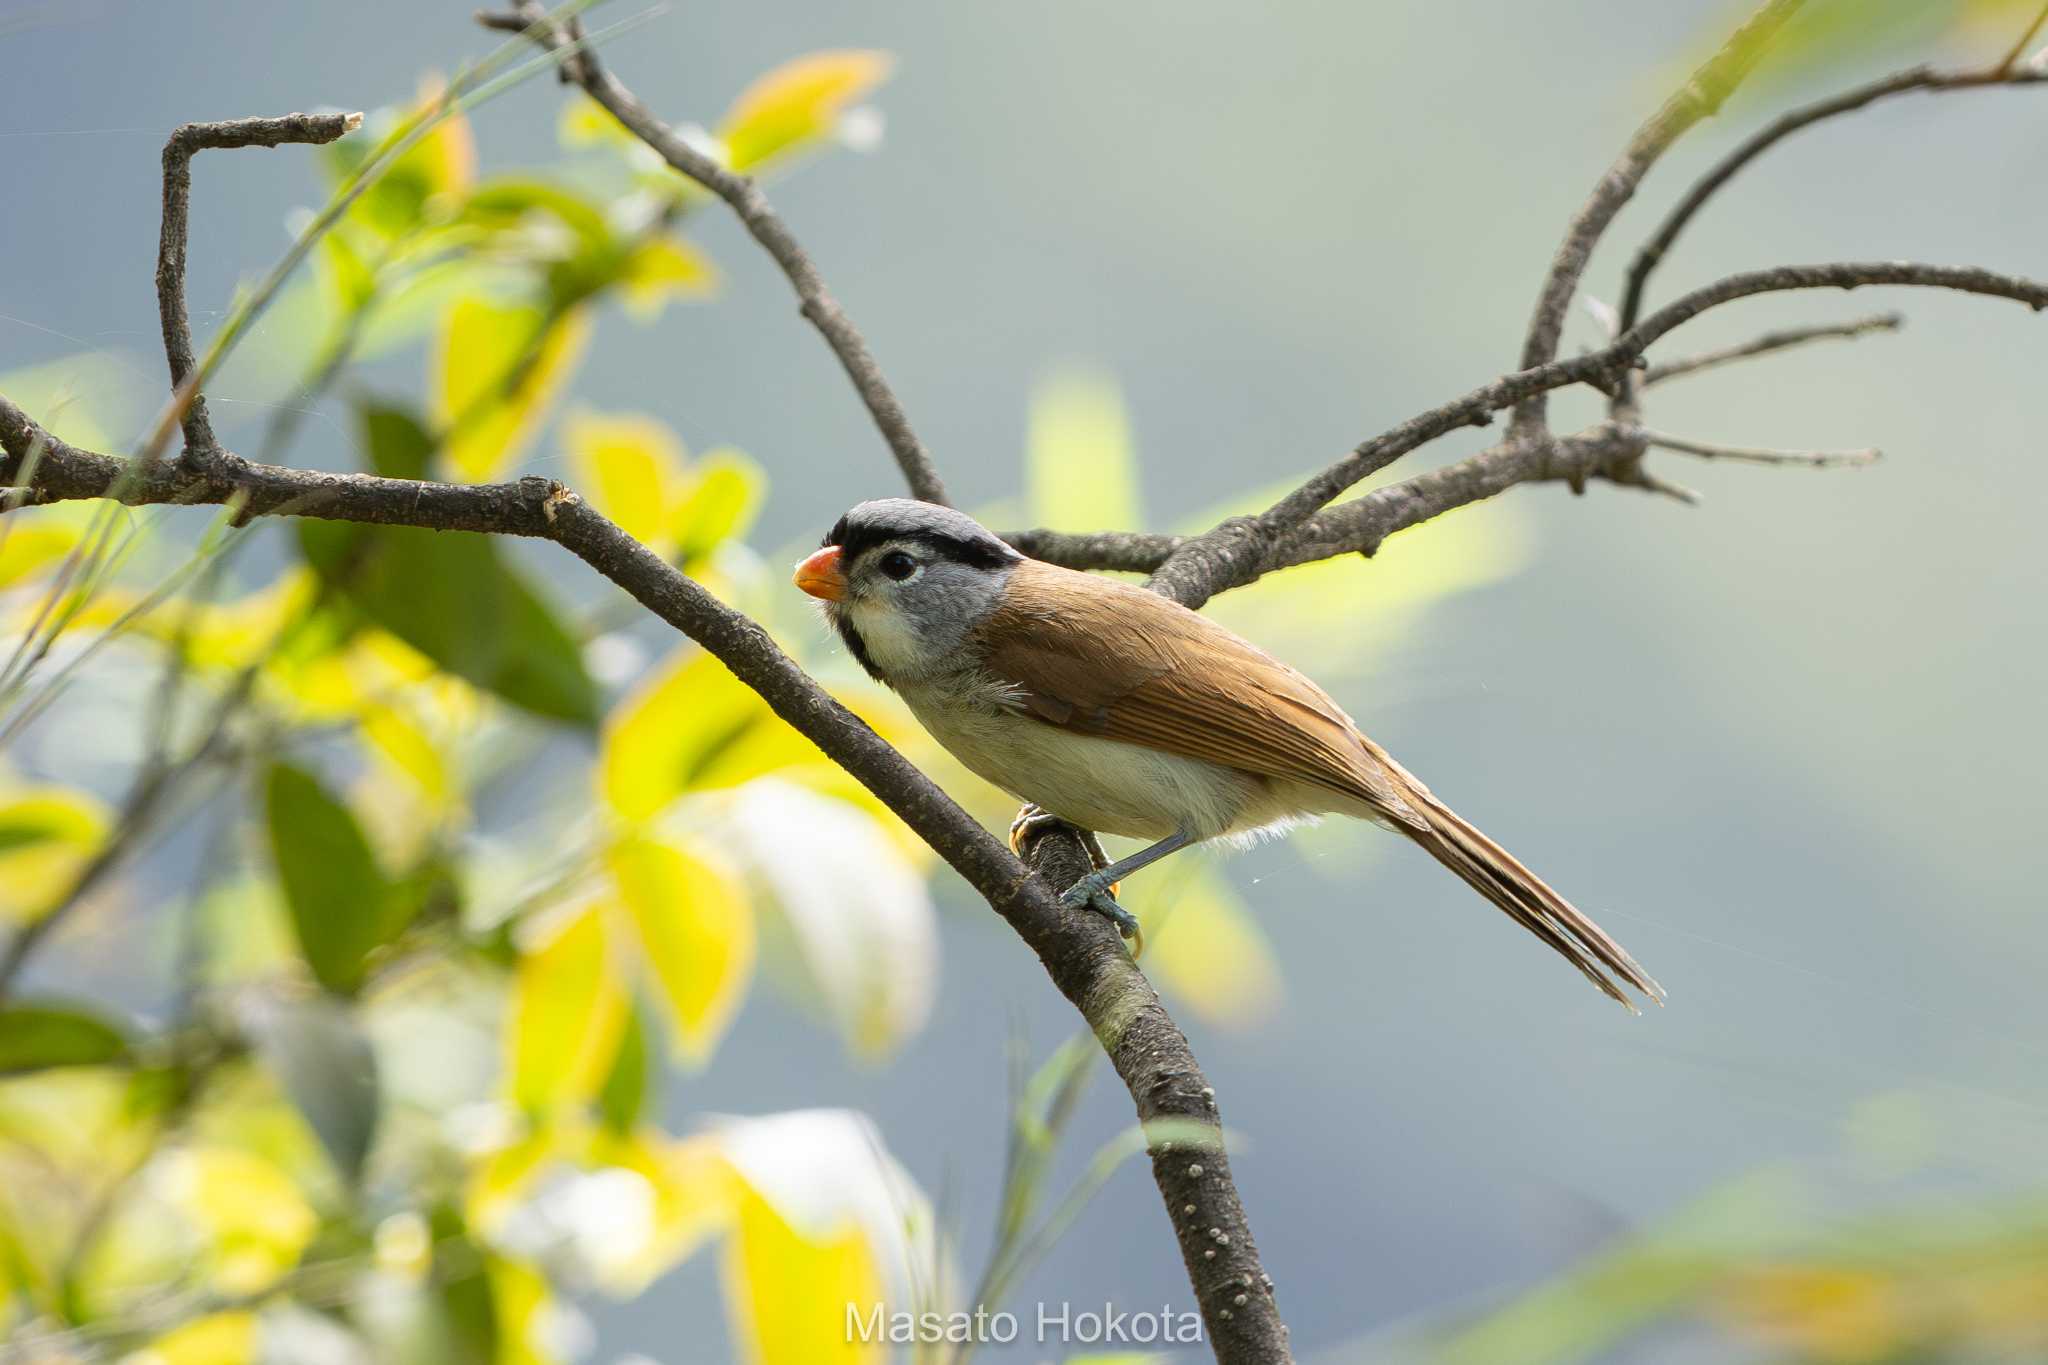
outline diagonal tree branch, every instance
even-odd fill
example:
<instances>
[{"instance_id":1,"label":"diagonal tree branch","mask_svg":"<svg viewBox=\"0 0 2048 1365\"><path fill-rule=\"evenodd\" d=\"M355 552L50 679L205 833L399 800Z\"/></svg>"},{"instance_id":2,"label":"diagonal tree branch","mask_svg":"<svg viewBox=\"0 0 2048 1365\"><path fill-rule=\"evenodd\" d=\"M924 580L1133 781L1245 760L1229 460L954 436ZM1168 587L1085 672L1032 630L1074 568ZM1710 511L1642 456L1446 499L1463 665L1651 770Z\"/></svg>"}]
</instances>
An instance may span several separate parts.
<instances>
[{"instance_id":1,"label":"diagonal tree branch","mask_svg":"<svg viewBox=\"0 0 2048 1365\"><path fill-rule=\"evenodd\" d=\"M1170 1118L1200 1123L1218 1133L1214 1143L1163 1142L1152 1151L1155 1180L1166 1200L1212 1346L1221 1362L1288 1361L1286 1337L1223 1150L1215 1097L1184 1036L1106 919L1064 907L1049 886L897 751L808 677L754 621L726 606L558 483L540 477L489 485L458 485L298 470L237 461L230 467L196 470L160 463L145 468L57 440L0 396L0 483L13 482L32 452L38 452L31 485L37 502L112 496L129 503L220 503L243 498L246 515L281 515L525 536L558 542L721 661L783 719L869 788L974 887L1036 953L1059 990L1082 1012L1131 1095L1141 1123ZM1045 875L1061 886L1090 870L1077 842L1046 837L1037 843Z\"/></svg>"},{"instance_id":2,"label":"diagonal tree branch","mask_svg":"<svg viewBox=\"0 0 2048 1365\"><path fill-rule=\"evenodd\" d=\"M889 446L913 495L928 502L947 503L945 486L862 335L829 292L812 260L751 178L731 171L681 138L600 64L589 48L575 49L575 31L555 24L536 0L521 0L511 14L478 13L478 22L495 29L526 34L547 51L564 53L561 68L566 79L577 85L678 171L710 190L730 206L751 236L768 252L798 295L803 316L823 334Z\"/></svg>"},{"instance_id":3,"label":"diagonal tree branch","mask_svg":"<svg viewBox=\"0 0 2048 1365\"><path fill-rule=\"evenodd\" d=\"M156 281L160 319L172 388L182 398L186 461L201 465L218 459L223 453L211 426L204 398L191 386L196 368L186 297L191 159L199 150L331 143L361 125L361 114L304 114L182 125L173 132L163 148L162 219Z\"/></svg>"}]
</instances>

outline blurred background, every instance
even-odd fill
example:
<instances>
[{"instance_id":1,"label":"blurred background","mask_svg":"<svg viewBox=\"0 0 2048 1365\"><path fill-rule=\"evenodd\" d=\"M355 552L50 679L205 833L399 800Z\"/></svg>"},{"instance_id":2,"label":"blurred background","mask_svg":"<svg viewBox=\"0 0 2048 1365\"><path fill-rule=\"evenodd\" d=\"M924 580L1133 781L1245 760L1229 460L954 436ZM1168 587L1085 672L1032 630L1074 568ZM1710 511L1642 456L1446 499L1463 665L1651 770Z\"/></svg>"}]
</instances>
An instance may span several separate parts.
<instances>
[{"instance_id":1,"label":"blurred background","mask_svg":"<svg viewBox=\"0 0 2048 1365\"><path fill-rule=\"evenodd\" d=\"M1646 420L1661 431L1731 444L1883 448L1875 468L1822 472L1652 459L1706 496L1698 509L1610 488L1528 487L1216 612L1317 674L1374 737L1619 937L1670 991L1669 1007L1630 1019L1424 858L1363 828L1332 828L1192 868L1190 924L1165 926L1161 977L1243 1147L1234 1169L1298 1355L1314 1361L2030 1359L2048 1343L2048 1111L2039 700L2048 682L2039 564L2041 320L2010 304L1910 290L1768 298L1715 311L1652 353L1667 358L1783 326L1903 310L1906 328L1712 372L1653 390ZM1720 0L1385 5L765 3L667 9L602 53L658 113L711 128L753 79L810 52L882 51L894 65L857 71L832 144L776 167L770 193L874 348L958 500L1000 525L1193 527L1508 367L1565 221L1639 121L1743 13ZM699 837L728 846L760 933L758 979L729 980L662 1058L648 1119L670 1134L753 1132L706 1118L854 1110L933 1204L970 1282L995 1235L1015 1065L1050 1055L1076 1022L1022 945L942 867L931 874L854 804L792 784L725 790ZM0 393L109 450L132 445L163 389L152 289L162 138L176 123L318 108L399 108L495 46L462 3L16 0L0 17L13 80L0 84L0 149L14 208L0 224ZM473 468L585 478L605 440L676 445L679 470L721 455L759 494L751 529L704 572L836 684L859 684L780 569L853 501L899 491L886 449L771 265L717 205L692 205L675 305L647 319L606 294L584 310L588 348L515 441ZM1661 272L1651 302L1737 269L1885 257L2048 274L2048 95L2024 89L1903 97L1794 138L1716 199ZM600 733L514 721L518 759L459 800L467 906L528 907L587 812L592 755L612 763L624 708L685 657L558 551L504 550L544 598L607 620L585 657L609 717ZM213 806L158 838L39 949L24 986L152 1026L179 1009L177 906L200 898L222 842L267 869L265 841ZM2002 54L2034 5L1890 6L1860 34L1818 24L1658 167L1587 273L1587 293L1613 304L1628 253L1698 170L1779 108L1901 65ZM356 469L369 459L353 396L446 394L449 321L425 306L321 396L304 379L329 321L309 267L208 390L223 441L252 456L281 409L303 408L292 463ZM685 1362L757 1353L732 1252L651 1257L651 1285L559 1279L564 1356ZM206 153L196 162L189 299L201 344L334 184L320 151ZM133 725L162 655L147 631L88 662L0 758L7 782L119 802L144 742ZM1193 1307L1143 1161L1121 1166L1011 1301ZM466 113L477 177L551 175L618 203L652 174L594 123L563 148L564 91L544 75ZM871 926L847 938L831 896L774 879L854 817L841 868L882 864ZM1060 1188L1131 1120L1129 1100L1099 1064L1051 1162ZM329 734L294 759L345 788L387 860L403 821ZM374 1036L389 1077L456 1010L399 982ZM212 591L253 602L301 553L283 525L258 529ZM414 1058L412 1105L475 1112L497 1082ZM132 571L176 565L208 521L164 519ZM1479 448L1476 432L1409 456L1398 477ZM16 1247L16 1329L53 1327L36 1312ZM264 791L230 781L221 800L261 825ZM1600 412L1574 392L1552 399L1561 432ZM1598 318L1575 310L1566 348L1601 345ZM1008 807L941 770L994 823ZM41 599L10 597L10 642Z\"/></svg>"}]
</instances>

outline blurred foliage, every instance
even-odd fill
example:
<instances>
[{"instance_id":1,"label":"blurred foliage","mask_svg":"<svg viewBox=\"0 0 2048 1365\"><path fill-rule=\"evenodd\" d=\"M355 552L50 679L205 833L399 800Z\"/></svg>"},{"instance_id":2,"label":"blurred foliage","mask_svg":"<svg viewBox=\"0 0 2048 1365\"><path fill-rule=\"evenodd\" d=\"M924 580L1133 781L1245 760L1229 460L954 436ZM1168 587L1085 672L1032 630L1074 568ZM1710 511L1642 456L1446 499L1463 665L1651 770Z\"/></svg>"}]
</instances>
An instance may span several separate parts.
<instances>
[{"instance_id":1,"label":"blurred foliage","mask_svg":"<svg viewBox=\"0 0 2048 1365\"><path fill-rule=\"evenodd\" d=\"M1875 1365L1879 1362L2022 1361L2048 1356L2048 1209L2038 1199L1974 1208L1946 1201L1879 1215L1826 1216L1814 1208L1807 1183L1790 1170L1760 1172L1712 1194L1649 1233L1633 1237L1465 1327L1398 1354L1464 1365L1541 1365L1598 1358L1626 1343L1656 1339L1684 1326L1741 1344L1747 1355L1817 1365Z\"/></svg>"},{"instance_id":2,"label":"blurred foliage","mask_svg":"<svg viewBox=\"0 0 2048 1365\"><path fill-rule=\"evenodd\" d=\"M711 1059L759 976L774 984L863 1064L889 1059L929 1018L940 973L929 848L709 656L610 599L544 585L520 547L477 535L306 520L236 527L217 515L192 549L173 510L60 507L16 511L0 522L0 611L15 630L0 685L0 916L16 929L61 916L59 948L143 929L76 997L11 990L0 1010L0 1327L28 1360L548 1362L576 1358L590 1337L576 1302L592 1294L630 1297L695 1253L715 1254L736 1350L762 1364L885 1357L888 1345L847 1340L846 1302L947 1310L963 1302L951 1234L864 1116L827 1109L669 1127L662 1082ZM323 153L336 197L301 228L312 270L284 285L256 363L287 377L292 396L261 434L264 458L289 460L302 410L341 395L360 468L392 478L507 478L538 452L653 551L777 623L800 658L823 637L745 540L765 493L765 471L739 450L692 451L659 417L559 406L611 302L639 323L716 291L718 266L682 233L705 200L588 102L570 102L561 125L568 166L486 172L458 95L477 89L475 71L385 112ZM880 126L857 105L889 72L880 53L828 51L768 71L696 140L737 170L773 172ZM1048 1173L1096 1047L1083 1039L1020 1089L989 1292L1003 1293L1147 1135L1119 1135L1056 1202ZM1206 871L1173 900L1168 975L1219 1021L1253 1019L1278 995L1269 953L1223 884ZM72 439L113 448L139 431L153 400L129 366L91 354L0 380ZM1137 490L1115 385L1096 378L1039 403L1029 459L1048 497L1086 465ZM1003 822L1008 804L945 761L896 703L832 654L815 661L848 707ZM354 379L360 362L396 350L423 362L417 394L373 392ZM180 886L144 850L165 833L195 854Z\"/></svg>"},{"instance_id":3,"label":"blurred foliage","mask_svg":"<svg viewBox=\"0 0 2048 1365\"><path fill-rule=\"evenodd\" d=\"M667 1132L659 1082L710 1058L754 981L769 918L784 980L861 1059L887 1057L924 1022L938 965L926 854L870 797L694 646L648 666L638 613L540 590L517 550L478 536L309 521L278 525L268 559L237 553L252 531L220 527L170 592L155 586L179 558L168 514L57 508L12 513L0 527L0 608L19 635L5 664L11 769L0 771L0 915L16 927L79 910L67 933L160 917L175 949L112 974L132 991L168 990L163 1007L13 993L0 1010L0 1327L36 1361L138 1356L153 1362L320 1358L540 1362L573 1358L588 1334L572 1301L589 1292L631 1295L701 1248L719 1246L737 1346L763 1363L880 1353L845 1341L842 1303L820 1287L907 1304L938 1291L938 1234L927 1203L863 1118L829 1110ZM498 479L549 440L597 505L678 566L744 594L770 577L742 543L763 497L763 470L733 449L695 454L654 417L556 409L608 302L642 322L715 291L719 270L681 231L702 197L578 105L564 131L576 164L503 176L480 170L472 127L437 81L410 108L384 111L324 154L343 208L314 240L312 275L288 286L263 350L311 405L371 355L418 346L426 371L417 399L348 391L362 467L395 478ZM876 53L819 53L763 75L705 135L743 170L793 164L828 141L889 65ZM77 442L118 447L151 402L122 364L92 355L6 376L6 390ZM167 825L213 840L190 885L85 880L101 855L130 857ZM93 715L104 733L93 761L41 742L42 725ZM512 822L479 823L480 805L533 782L550 795ZM894 705L864 686L846 700L900 742L917 742ZM264 435L266 456L285 458L297 426L286 414ZM803 868L783 852L792 837L814 846Z\"/></svg>"},{"instance_id":4,"label":"blurred foliage","mask_svg":"<svg viewBox=\"0 0 2048 1365\"><path fill-rule=\"evenodd\" d=\"M590 1338L578 1301L635 1295L693 1255L716 1263L735 1349L762 1364L885 1358L887 1347L847 1340L847 1302L942 1310L1003 1299L1125 1160L1182 1130L1119 1133L1056 1190L1057 1158L1099 1049L1083 1036L1034 1067L1018 1045L993 1246L970 1288L951 1229L865 1116L832 1108L674 1123L664 1084L711 1061L759 980L779 990L860 1065L893 1057L927 1022L941 971L929 849L714 660L607 599L566 592L518 547L471 535L307 521L248 530L213 521L192 551L174 511L46 507L0 518L0 613L18 635L0 662L0 915L10 932L77 908L60 941L102 993L11 994L0 1008L0 1328L26 1360L544 1362L575 1359ZM747 541L767 474L737 449L694 450L660 417L566 405L593 329L711 298L721 267L688 233L707 198L580 95L566 100L558 129L566 164L487 172L451 84L435 81L326 151L334 221L306 217L313 269L285 287L254 365L287 383L303 408L343 394L360 467L395 478L503 479L542 458L648 547L755 613L859 715L1000 828L1015 803L969 777L835 651ZM1469 1362L1581 1360L1683 1318L1785 1359L1836 1363L2048 1355L2048 1213L2033 1205L1844 1223L1822 1240L1767 1173L1426 1344L1425 1357ZM1486 503L1381 549L1279 574L1214 604L1217 617L1322 677L1373 671L1435 601L1519 569L1529 541L1514 507ZM1250 1027L1284 1006L1285 988L1265 929L1209 862L1188 856L1132 882L1155 980L1209 1026ZM1078 530L1147 524L1136 427L1112 378L1074 367L1032 395L1020 520ZM761 75L721 115L678 132L746 174L785 174L833 144L871 141L884 53L811 53ZM1791 32L1774 62L1794 74L1937 33L2015 33L2033 0L1831 0ZM0 388L75 442L111 448L136 435L158 396L112 356L89 354L0 376ZM175 830L190 877L90 877L101 855L128 854ZM359 363L396 354L418 362L417 392L370 392ZM297 420L284 409L261 436L267 458L288 458ZM1189 519L1187 530L1271 501L1276 486Z\"/></svg>"},{"instance_id":5,"label":"blurred foliage","mask_svg":"<svg viewBox=\"0 0 2048 1365\"><path fill-rule=\"evenodd\" d=\"M1794 90L1803 95L1823 93L1877 60L1892 65L1925 60L1938 51L1954 62L1982 64L2002 57L2041 10L2036 0L1809 0L1772 41L1751 83L1761 92ZM1696 46L1703 52L1714 50L1756 6L1746 0L1731 0L1708 10ZM2048 47L2048 40L2037 35L2033 48Z\"/></svg>"}]
</instances>

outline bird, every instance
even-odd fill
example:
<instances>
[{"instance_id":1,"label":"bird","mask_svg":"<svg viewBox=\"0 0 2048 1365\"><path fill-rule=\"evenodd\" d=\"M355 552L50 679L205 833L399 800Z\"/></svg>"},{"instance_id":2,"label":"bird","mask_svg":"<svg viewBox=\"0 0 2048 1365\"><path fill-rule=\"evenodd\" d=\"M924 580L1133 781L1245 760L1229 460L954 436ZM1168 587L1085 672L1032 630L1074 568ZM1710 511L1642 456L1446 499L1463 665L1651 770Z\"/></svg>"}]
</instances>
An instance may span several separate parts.
<instances>
[{"instance_id":1,"label":"bird","mask_svg":"<svg viewBox=\"0 0 2048 1365\"><path fill-rule=\"evenodd\" d=\"M1137 924L1112 893L1124 878L1182 848L1211 841L1242 843L1331 814L1362 819L1405 836L1561 955L1609 996L1635 1011L1625 987L1661 1004L1665 992L1616 941L1509 853L1456 813L1361 730L1328 693L1300 672L1206 616L1140 586L1028 558L966 514L939 504L892 497L862 502L845 513L793 574L864 671L899 695L923 727L968 769L1028 804L1011 837L1044 820L1150 842L1114 863L1091 841L1096 867L1061 895L1067 907L1095 909L1131 937Z\"/></svg>"}]
</instances>

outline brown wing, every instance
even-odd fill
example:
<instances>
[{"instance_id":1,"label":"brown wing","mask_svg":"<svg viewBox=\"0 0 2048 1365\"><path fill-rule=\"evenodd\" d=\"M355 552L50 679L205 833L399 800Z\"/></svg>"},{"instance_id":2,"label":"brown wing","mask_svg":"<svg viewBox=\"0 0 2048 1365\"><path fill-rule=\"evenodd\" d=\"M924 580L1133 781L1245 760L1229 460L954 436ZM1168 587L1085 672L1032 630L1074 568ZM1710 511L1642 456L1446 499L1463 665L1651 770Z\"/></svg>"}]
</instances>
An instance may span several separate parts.
<instances>
[{"instance_id":1,"label":"brown wing","mask_svg":"<svg viewBox=\"0 0 2048 1365\"><path fill-rule=\"evenodd\" d=\"M1217 624L1142 589L1029 561L1015 569L1003 602L985 627L990 671L1015 688L1020 707L1045 722L1268 776L1310 783L1369 804L1484 896L1573 963L1603 991L1634 1010L1617 981L1661 1001L1663 991L1615 941L1505 850L1459 816L1354 726L1332 699L1307 678Z\"/></svg>"},{"instance_id":2,"label":"brown wing","mask_svg":"<svg viewBox=\"0 0 2048 1365\"><path fill-rule=\"evenodd\" d=\"M1309 783L1375 806L1400 823L1420 828L1427 825L1400 797L1385 768L1334 701L1306 677L1209 619L1143 589L1028 560L1014 571L1001 604L983 628L989 671L1016 689L1022 708L1046 723L1224 765L1257 775Z\"/></svg>"}]
</instances>

